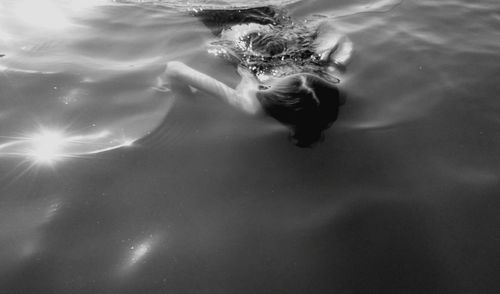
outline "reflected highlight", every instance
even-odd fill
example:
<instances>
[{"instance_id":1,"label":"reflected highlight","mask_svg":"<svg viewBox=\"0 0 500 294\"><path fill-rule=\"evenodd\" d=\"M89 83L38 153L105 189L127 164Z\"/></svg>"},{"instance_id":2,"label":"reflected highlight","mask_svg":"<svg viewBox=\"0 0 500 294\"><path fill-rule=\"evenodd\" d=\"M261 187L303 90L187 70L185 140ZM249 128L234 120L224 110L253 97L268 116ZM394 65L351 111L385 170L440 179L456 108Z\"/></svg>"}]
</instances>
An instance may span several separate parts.
<instances>
[{"instance_id":1,"label":"reflected highlight","mask_svg":"<svg viewBox=\"0 0 500 294\"><path fill-rule=\"evenodd\" d=\"M134 140L126 137L119 138L115 138L114 134L106 130L94 133L83 135L69 135L60 130L54 129L41 128L37 133L20 137L6 137L10 140L0 145L0 157L7 156L22 157L36 165L52 165L58 161L67 158L76 158L124 147L129 147L133 145Z\"/></svg>"},{"instance_id":2,"label":"reflected highlight","mask_svg":"<svg viewBox=\"0 0 500 294\"><path fill-rule=\"evenodd\" d=\"M29 152L29 156L31 156L35 162L40 163L45 163L52 164L56 160L65 155L61 151L65 144L67 139L61 133L54 131L45 131L32 137L32 144L34 149Z\"/></svg>"},{"instance_id":3,"label":"reflected highlight","mask_svg":"<svg viewBox=\"0 0 500 294\"><path fill-rule=\"evenodd\" d=\"M9 13L15 16L17 22L32 27L55 31L62 31L68 28L76 25L73 19L76 16L81 16L82 12L98 6L107 4L105 0L20 0L6 6L3 10L10 10ZM2 4L0 4L0 9L2 9Z\"/></svg>"},{"instance_id":4,"label":"reflected highlight","mask_svg":"<svg viewBox=\"0 0 500 294\"><path fill-rule=\"evenodd\" d=\"M129 265L132 266L145 257L150 250L152 245L149 239L144 242L145 243L139 244L136 249L133 245L131 248L133 251L130 258Z\"/></svg>"},{"instance_id":5,"label":"reflected highlight","mask_svg":"<svg viewBox=\"0 0 500 294\"><path fill-rule=\"evenodd\" d=\"M50 225L60 212L63 206L63 199L62 195L49 195L41 197L43 195L37 195L29 201L21 200L19 201L13 198L4 201L3 205L0 209L0 243L2 243L2 249L0 252L0 258L2 261L2 266L16 265L23 261L31 258L36 254L43 250L47 245L44 241L45 233L44 226Z\"/></svg>"},{"instance_id":6,"label":"reflected highlight","mask_svg":"<svg viewBox=\"0 0 500 294\"><path fill-rule=\"evenodd\" d=\"M61 8L53 3L53 1L41 0L31 1L33 0L24 0L16 3L14 7L14 14L17 18L19 20L28 25L45 28L46 29L54 29L61 30L71 25L71 21L64 13Z\"/></svg>"},{"instance_id":7,"label":"reflected highlight","mask_svg":"<svg viewBox=\"0 0 500 294\"><path fill-rule=\"evenodd\" d=\"M158 244L161 238L160 235L148 235L150 236L144 239L140 242L135 245L130 246L128 249L127 255L123 263L120 267L117 272L120 276L128 274L136 269L139 265L144 263L147 257L150 256L153 250Z\"/></svg>"}]
</instances>

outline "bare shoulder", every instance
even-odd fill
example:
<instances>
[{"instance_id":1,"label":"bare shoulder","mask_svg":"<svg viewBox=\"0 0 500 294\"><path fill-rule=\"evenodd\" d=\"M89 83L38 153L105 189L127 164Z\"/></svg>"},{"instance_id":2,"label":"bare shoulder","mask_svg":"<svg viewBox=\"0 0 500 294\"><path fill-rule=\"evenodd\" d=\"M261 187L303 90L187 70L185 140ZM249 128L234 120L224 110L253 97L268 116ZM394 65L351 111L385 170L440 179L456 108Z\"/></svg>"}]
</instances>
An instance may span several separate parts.
<instances>
[{"instance_id":1,"label":"bare shoulder","mask_svg":"<svg viewBox=\"0 0 500 294\"><path fill-rule=\"evenodd\" d=\"M235 90L239 100L239 104L242 109L246 112L253 115L258 115L264 113L261 105L257 98L257 92L259 87L259 83L250 71L238 66L238 72L241 77L241 80Z\"/></svg>"}]
</instances>

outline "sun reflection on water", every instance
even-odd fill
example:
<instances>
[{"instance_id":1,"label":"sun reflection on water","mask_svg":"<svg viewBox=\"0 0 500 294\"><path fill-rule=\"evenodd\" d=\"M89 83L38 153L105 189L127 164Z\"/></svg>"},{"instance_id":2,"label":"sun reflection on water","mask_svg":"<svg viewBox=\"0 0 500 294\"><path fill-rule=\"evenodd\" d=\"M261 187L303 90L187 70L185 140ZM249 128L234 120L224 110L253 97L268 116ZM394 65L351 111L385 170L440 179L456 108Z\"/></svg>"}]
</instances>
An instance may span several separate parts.
<instances>
[{"instance_id":1,"label":"sun reflection on water","mask_svg":"<svg viewBox=\"0 0 500 294\"><path fill-rule=\"evenodd\" d=\"M18 20L21 20L25 24L32 26L35 26L48 29L62 29L70 25L71 21L61 8L52 1L48 0L38 0L36 1L28 0L16 2L14 6L13 5L14 14Z\"/></svg>"},{"instance_id":2,"label":"sun reflection on water","mask_svg":"<svg viewBox=\"0 0 500 294\"><path fill-rule=\"evenodd\" d=\"M73 20L74 16L81 16L81 13L93 7L106 4L106 1L102 0L23 0L9 2L3 7L0 6L4 10L8 10L11 15L15 17L16 22L41 29L59 30L63 30L75 24Z\"/></svg>"},{"instance_id":3,"label":"sun reflection on water","mask_svg":"<svg viewBox=\"0 0 500 294\"><path fill-rule=\"evenodd\" d=\"M56 131L45 131L32 137L32 144L34 148L28 153L34 160L35 162L52 164L56 160L64 155L61 151L66 143L66 138L60 133Z\"/></svg>"},{"instance_id":4,"label":"sun reflection on water","mask_svg":"<svg viewBox=\"0 0 500 294\"><path fill-rule=\"evenodd\" d=\"M129 264L131 266L135 264L139 261L145 257L150 250L152 245L151 240L146 240L146 241L138 245L137 248L133 246L131 247L132 253L130 257Z\"/></svg>"},{"instance_id":5,"label":"sun reflection on water","mask_svg":"<svg viewBox=\"0 0 500 294\"><path fill-rule=\"evenodd\" d=\"M107 130L104 130L93 133L82 135L70 135L61 130L55 129L41 128L37 133L19 137L2 137L9 140L0 145L0 157L20 157L37 165L48 165L52 166L57 162L63 159L72 158L77 158L110 150L123 147L129 147L133 145L134 140L124 136L118 137L113 133Z\"/></svg>"},{"instance_id":6,"label":"sun reflection on water","mask_svg":"<svg viewBox=\"0 0 500 294\"><path fill-rule=\"evenodd\" d=\"M118 275L125 275L130 273L134 271L139 265L144 263L149 255L151 255L153 250L157 248L162 238L160 234L152 234L137 243L128 247L127 254L124 261L118 269Z\"/></svg>"}]
</instances>

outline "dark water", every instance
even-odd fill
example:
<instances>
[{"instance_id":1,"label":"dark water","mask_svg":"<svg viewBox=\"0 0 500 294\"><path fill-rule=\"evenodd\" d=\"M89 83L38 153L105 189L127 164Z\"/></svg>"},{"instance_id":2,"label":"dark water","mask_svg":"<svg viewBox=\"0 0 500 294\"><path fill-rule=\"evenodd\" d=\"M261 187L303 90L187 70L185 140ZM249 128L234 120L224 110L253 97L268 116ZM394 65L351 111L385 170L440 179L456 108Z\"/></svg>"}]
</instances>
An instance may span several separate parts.
<instances>
[{"instance_id":1,"label":"dark water","mask_svg":"<svg viewBox=\"0 0 500 294\"><path fill-rule=\"evenodd\" d=\"M300 149L287 142L287 131L273 121L248 118L210 97L197 94L174 102L171 96L155 89L156 79L166 61L181 60L232 85L237 82L234 69L207 55L203 47L213 37L202 24L164 5L58 0L0 1L0 59L0 293L498 293L500 289L500 181L500 2L496 1L339 1L323 0L298 2L290 6L291 14L299 20L317 13L324 15L353 40L356 52L340 84L349 97L336 124L327 132L325 142L312 149Z\"/></svg>"}]
</instances>

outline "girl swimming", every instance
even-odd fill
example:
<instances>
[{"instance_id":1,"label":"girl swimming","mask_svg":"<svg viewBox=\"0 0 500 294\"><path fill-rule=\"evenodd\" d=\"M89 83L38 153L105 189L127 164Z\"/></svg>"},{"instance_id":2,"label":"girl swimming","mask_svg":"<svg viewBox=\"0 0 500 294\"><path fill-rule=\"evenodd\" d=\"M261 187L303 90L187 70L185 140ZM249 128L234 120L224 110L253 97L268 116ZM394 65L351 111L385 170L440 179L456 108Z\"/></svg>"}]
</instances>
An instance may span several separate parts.
<instances>
[{"instance_id":1,"label":"girl swimming","mask_svg":"<svg viewBox=\"0 0 500 294\"><path fill-rule=\"evenodd\" d=\"M335 72L343 70L351 58L352 52L352 44L348 38L335 32L331 24L324 22L310 24L293 22L284 10L271 7L232 10L194 10L192 13L211 29L219 39L209 45L208 52L232 62L237 66L242 81L233 89L221 82L178 61L168 62L166 69L161 78L161 82L169 84L173 91L185 91L192 87L217 97L248 114L257 115L268 115L289 127L292 140L297 146L304 147L310 146L321 138L323 131L330 127L337 118L338 108L344 103L336 84L340 81L334 76Z\"/></svg>"}]
</instances>

